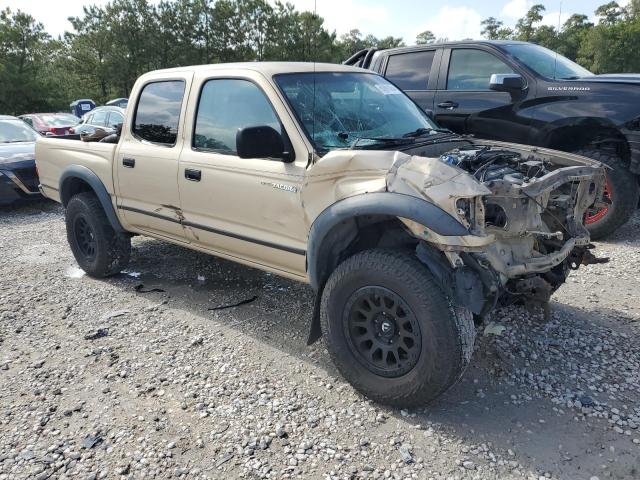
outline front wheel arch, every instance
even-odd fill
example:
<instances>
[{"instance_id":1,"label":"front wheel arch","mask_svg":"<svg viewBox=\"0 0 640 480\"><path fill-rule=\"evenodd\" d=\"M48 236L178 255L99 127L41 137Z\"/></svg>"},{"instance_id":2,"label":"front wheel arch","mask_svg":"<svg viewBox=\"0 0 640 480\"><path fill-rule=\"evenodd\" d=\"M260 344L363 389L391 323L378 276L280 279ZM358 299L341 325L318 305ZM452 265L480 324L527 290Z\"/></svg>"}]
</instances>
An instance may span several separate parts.
<instances>
[{"instance_id":1,"label":"front wheel arch","mask_svg":"<svg viewBox=\"0 0 640 480\"><path fill-rule=\"evenodd\" d=\"M314 220L309 233L307 253L307 269L311 285L317 292L321 289L340 259L336 253L341 247L340 243L345 243L345 234L357 235L355 219L370 216L391 219L403 218L414 221L444 236L463 236L470 235L469 230L456 219L436 205L420 198L409 195L389 192L378 192L352 196L337 202L328 207Z\"/></svg>"}]
</instances>

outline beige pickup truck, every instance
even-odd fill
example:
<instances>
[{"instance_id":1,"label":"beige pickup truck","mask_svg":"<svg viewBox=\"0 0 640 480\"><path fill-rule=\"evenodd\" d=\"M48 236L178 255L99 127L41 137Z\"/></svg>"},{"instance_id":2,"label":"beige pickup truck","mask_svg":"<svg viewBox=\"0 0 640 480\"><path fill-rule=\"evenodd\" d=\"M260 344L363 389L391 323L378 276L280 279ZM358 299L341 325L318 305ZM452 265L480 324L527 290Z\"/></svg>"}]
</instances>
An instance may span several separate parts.
<instances>
[{"instance_id":1,"label":"beige pickup truck","mask_svg":"<svg viewBox=\"0 0 640 480\"><path fill-rule=\"evenodd\" d=\"M421 405L441 394L461 376L473 353L474 319L482 319L496 304L531 300L544 303L565 280L570 270L595 259L583 221L585 212L603 202L603 166L589 159L552 150L477 140L441 129L401 91L377 73L339 65L292 63L247 63L176 68L143 74L135 84L121 132L102 141L81 141L76 137L38 139L35 152L43 194L65 205L68 242L80 267L95 278L118 274L129 261L131 235L147 235L311 284L317 295L311 328L309 342L323 336L338 369L356 388L374 400L398 406Z\"/></svg>"}]
</instances>

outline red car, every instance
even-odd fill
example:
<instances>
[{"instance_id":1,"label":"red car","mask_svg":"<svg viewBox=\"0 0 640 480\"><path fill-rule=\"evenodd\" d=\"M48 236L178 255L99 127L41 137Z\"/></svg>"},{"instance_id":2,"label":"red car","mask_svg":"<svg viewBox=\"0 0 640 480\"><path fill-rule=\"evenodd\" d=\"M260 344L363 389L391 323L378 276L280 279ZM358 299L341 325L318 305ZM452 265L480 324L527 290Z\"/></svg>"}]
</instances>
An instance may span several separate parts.
<instances>
[{"instance_id":1,"label":"red car","mask_svg":"<svg viewBox=\"0 0 640 480\"><path fill-rule=\"evenodd\" d=\"M67 113L36 113L32 114L25 114L18 117L40 133L47 136L56 135L66 135L72 132L68 131L80 122L80 119L74 115Z\"/></svg>"}]
</instances>

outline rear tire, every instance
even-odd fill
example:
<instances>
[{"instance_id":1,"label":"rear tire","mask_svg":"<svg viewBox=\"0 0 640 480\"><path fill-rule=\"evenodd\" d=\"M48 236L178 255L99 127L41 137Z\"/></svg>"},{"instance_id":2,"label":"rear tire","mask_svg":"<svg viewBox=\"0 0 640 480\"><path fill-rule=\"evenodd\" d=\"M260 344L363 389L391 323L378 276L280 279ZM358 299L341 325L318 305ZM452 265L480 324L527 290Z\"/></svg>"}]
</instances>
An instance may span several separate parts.
<instances>
[{"instance_id":1,"label":"rear tire","mask_svg":"<svg viewBox=\"0 0 640 480\"><path fill-rule=\"evenodd\" d=\"M637 176L630 172L621 158L605 151L596 149L583 149L572 153L596 160L612 168L606 172L608 194L610 194L611 203L606 210L588 213L584 223L590 234L592 239L596 240L601 239L612 233L630 219L637 207L640 194Z\"/></svg>"},{"instance_id":2,"label":"rear tire","mask_svg":"<svg viewBox=\"0 0 640 480\"><path fill-rule=\"evenodd\" d=\"M472 354L475 331L472 314L466 309L453 307L426 267L411 253L375 249L358 253L341 263L329 278L322 295L320 317L322 329L330 355L341 374L359 391L375 401L397 407L414 407L424 405L443 393L459 379L468 365Z\"/></svg>"},{"instance_id":3,"label":"rear tire","mask_svg":"<svg viewBox=\"0 0 640 480\"><path fill-rule=\"evenodd\" d=\"M78 265L91 277L102 278L119 273L129 262L131 246L130 238L128 234L116 232L111 225L98 199L93 193L85 192L73 196L67 205L65 216L66 223L67 239Z\"/></svg>"}]
</instances>

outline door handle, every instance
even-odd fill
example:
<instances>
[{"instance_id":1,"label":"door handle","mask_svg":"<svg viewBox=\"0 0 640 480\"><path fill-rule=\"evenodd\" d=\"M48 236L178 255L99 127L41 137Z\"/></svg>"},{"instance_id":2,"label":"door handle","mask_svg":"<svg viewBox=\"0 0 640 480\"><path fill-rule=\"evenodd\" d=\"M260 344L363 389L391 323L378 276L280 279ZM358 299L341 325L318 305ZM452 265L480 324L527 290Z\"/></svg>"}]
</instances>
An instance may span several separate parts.
<instances>
[{"instance_id":1,"label":"door handle","mask_svg":"<svg viewBox=\"0 0 640 480\"><path fill-rule=\"evenodd\" d=\"M192 181L200 181L201 179L201 170L193 169L185 169L184 174L186 179Z\"/></svg>"},{"instance_id":2,"label":"door handle","mask_svg":"<svg viewBox=\"0 0 640 480\"><path fill-rule=\"evenodd\" d=\"M123 166L127 168L134 168L135 166L135 159L133 158L128 158L124 157L122 161Z\"/></svg>"},{"instance_id":3,"label":"door handle","mask_svg":"<svg viewBox=\"0 0 640 480\"><path fill-rule=\"evenodd\" d=\"M458 103L451 101L447 101L437 104L438 107L443 109L452 110L458 107L459 105Z\"/></svg>"}]
</instances>

